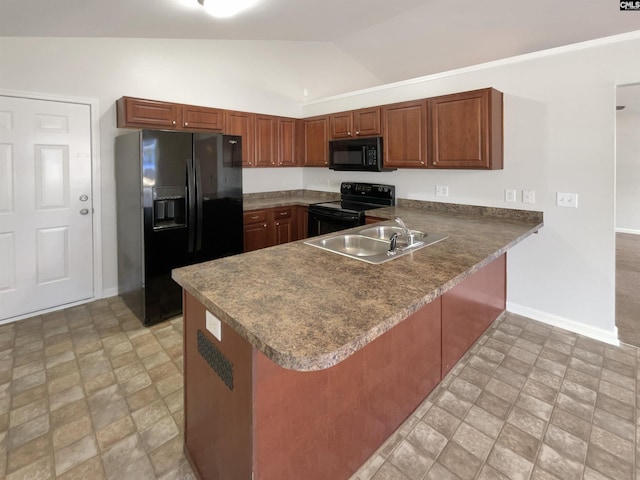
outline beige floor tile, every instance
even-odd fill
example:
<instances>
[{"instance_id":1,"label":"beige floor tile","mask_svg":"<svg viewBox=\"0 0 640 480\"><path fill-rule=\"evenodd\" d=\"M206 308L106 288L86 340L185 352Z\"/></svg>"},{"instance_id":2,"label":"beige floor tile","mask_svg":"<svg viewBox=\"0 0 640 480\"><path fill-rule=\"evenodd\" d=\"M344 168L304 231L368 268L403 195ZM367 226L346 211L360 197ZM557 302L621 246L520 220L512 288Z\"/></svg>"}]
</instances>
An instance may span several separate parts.
<instances>
[{"instance_id":1,"label":"beige floor tile","mask_svg":"<svg viewBox=\"0 0 640 480\"><path fill-rule=\"evenodd\" d=\"M409 442L405 440L399 444L390 456L388 460L411 480L421 480L432 466L435 460L425 455Z\"/></svg>"},{"instance_id":2,"label":"beige floor tile","mask_svg":"<svg viewBox=\"0 0 640 480\"><path fill-rule=\"evenodd\" d=\"M105 478L104 471L102 467L102 464L97 455L87 461L69 470L63 474L56 477L56 480L104 480Z\"/></svg>"},{"instance_id":3,"label":"beige floor tile","mask_svg":"<svg viewBox=\"0 0 640 480\"><path fill-rule=\"evenodd\" d=\"M183 441L181 437L176 436L149 454L150 459L156 474L160 475L177 465L183 458Z\"/></svg>"},{"instance_id":4,"label":"beige floor tile","mask_svg":"<svg viewBox=\"0 0 640 480\"><path fill-rule=\"evenodd\" d=\"M45 456L52 456L52 446L48 435L43 435L14 449L10 449L7 454L7 473L13 472L35 462Z\"/></svg>"},{"instance_id":5,"label":"beige floor tile","mask_svg":"<svg viewBox=\"0 0 640 480\"><path fill-rule=\"evenodd\" d=\"M54 452L56 474L60 475L92 458L98 454L95 438L92 434L90 434L63 448Z\"/></svg>"},{"instance_id":6,"label":"beige floor tile","mask_svg":"<svg viewBox=\"0 0 640 480\"><path fill-rule=\"evenodd\" d=\"M130 414L96 431L96 436L100 450L104 451L111 447L111 446L129 436L135 432L135 426Z\"/></svg>"},{"instance_id":7,"label":"beige floor tile","mask_svg":"<svg viewBox=\"0 0 640 480\"><path fill-rule=\"evenodd\" d=\"M165 416L169 415L169 412L162 400L157 400L152 403L132 413L132 416L138 430L143 431L151 427L155 423Z\"/></svg>"},{"instance_id":8,"label":"beige floor tile","mask_svg":"<svg viewBox=\"0 0 640 480\"><path fill-rule=\"evenodd\" d=\"M140 433L141 442L145 452L149 453L164 444L178 436L180 432L172 416L169 415L164 417L155 423L148 429Z\"/></svg>"},{"instance_id":9,"label":"beige floor tile","mask_svg":"<svg viewBox=\"0 0 640 480\"><path fill-rule=\"evenodd\" d=\"M6 480L30 480L35 479L42 480L55 479L55 474L52 456L47 455L25 466L18 470L7 475Z\"/></svg>"},{"instance_id":10,"label":"beige floor tile","mask_svg":"<svg viewBox=\"0 0 640 480\"><path fill-rule=\"evenodd\" d=\"M136 411L149 405L153 403L160 398L160 396L155 385L150 386L142 389L127 397L126 400L131 411Z\"/></svg>"},{"instance_id":11,"label":"beige floor tile","mask_svg":"<svg viewBox=\"0 0 640 480\"><path fill-rule=\"evenodd\" d=\"M54 450L59 450L93 433L93 429L90 417L88 416L82 416L58 428L53 430L52 437L52 442Z\"/></svg>"},{"instance_id":12,"label":"beige floor tile","mask_svg":"<svg viewBox=\"0 0 640 480\"><path fill-rule=\"evenodd\" d=\"M513 426L507 423L504 426L497 439L497 443L529 461L534 462L542 440L536 438Z\"/></svg>"},{"instance_id":13,"label":"beige floor tile","mask_svg":"<svg viewBox=\"0 0 640 480\"><path fill-rule=\"evenodd\" d=\"M102 454L102 458L103 464L107 478L112 477L115 472L129 465L145 455L145 453L140 444L138 434L134 433L114 444Z\"/></svg>"},{"instance_id":14,"label":"beige floor tile","mask_svg":"<svg viewBox=\"0 0 640 480\"><path fill-rule=\"evenodd\" d=\"M50 419L49 415L45 413L26 422L14 428L10 428L9 433L8 449L12 450L20 446L49 432L50 428Z\"/></svg>"}]
</instances>

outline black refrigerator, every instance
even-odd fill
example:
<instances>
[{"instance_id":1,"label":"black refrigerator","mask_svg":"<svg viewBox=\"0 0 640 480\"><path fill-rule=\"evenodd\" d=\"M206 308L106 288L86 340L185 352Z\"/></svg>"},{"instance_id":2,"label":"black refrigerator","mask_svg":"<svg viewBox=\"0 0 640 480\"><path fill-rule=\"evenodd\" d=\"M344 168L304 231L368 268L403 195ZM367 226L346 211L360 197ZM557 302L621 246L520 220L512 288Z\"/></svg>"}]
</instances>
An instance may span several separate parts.
<instances>
[{"instance_id":1,"label":"black refrigerator","mask_svg":"<svg viewBox=\"0 0 640 480\"><path fill-rule=\"evenodd\" d=\"M182 290L171 278L171 269L243 252L243 226L241 137L210 133L198 133L143 130L116 137L116 184L117 206L118 280L119 294L128 306L146 326L182 313Z\"/></svg>"}]
</instances>

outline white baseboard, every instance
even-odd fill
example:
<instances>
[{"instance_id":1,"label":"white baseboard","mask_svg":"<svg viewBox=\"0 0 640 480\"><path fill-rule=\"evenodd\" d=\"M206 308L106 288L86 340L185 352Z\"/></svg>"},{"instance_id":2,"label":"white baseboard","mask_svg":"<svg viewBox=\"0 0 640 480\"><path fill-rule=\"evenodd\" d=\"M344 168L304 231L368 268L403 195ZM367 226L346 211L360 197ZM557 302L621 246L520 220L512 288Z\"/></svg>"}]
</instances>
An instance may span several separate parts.
<instances>
[{"instance_id":1,"label":"white baseboard","mask_svg":"<svg viewBox=\"0 0 640 480\"><path fill-rule=\"evenodd\" d=\"M103 289L102 294L100 298L107 298L115 296L119 295L118 294L118 288L116 287L112 287L114 288L107 289Z\"/></svg>"},{"instance_id":2,"label":"white baseboard","mask_svg":"<svg viewBox=\"0 0 640 480\"><path fill-rule=\"evenodd\" d=\"M614 326L612 330L607 330L595 327L562 317L513 303L507 301L507 311L519 315L533 319L549 325L561 328L616 346L620 345L617 327Z\"/></svg>"},{"instance_id":3,"label":"white baseboard","mask_svg":"<svg viewBox=\"0 0 640 480\"><path fill-rule=\"evenodd\" d=\"M616 233L624 233L629 234L640 235L640 230L634 229L621 228L617 228L615 229Z\"/></svg>"}]
</instances>

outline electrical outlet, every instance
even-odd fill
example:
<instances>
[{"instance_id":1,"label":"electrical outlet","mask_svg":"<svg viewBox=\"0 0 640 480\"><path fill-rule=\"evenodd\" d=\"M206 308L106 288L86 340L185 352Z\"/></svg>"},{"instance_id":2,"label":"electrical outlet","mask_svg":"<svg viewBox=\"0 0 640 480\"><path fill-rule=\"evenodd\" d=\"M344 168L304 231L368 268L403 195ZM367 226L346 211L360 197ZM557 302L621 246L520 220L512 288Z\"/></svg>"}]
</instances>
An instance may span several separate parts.
<instances>
[{"instance_id":1,"label":"electrical outlet","mask_svg":"<svg viewBox=\"0 0 640 480\"><path fill-rule=\"evenodd\" d=\"M516 190L510 189L505 189L505 202L509 202L514 203L517 201L516 196Z\"/></svg>"},{"instance_id":2,"label":"electrical outlet","mask_svg":"<svg viewBox=\"0 0 640 480\"><path fill-rule=\"evenodd\" d=\"M437 187L436 185L436 196L447 197L449 196L448 186L442 186L438 185Z\"/></svg>"},{"instance_id":3,"label":"electrical outlet","mask_svg":"<svg viewBox=\"0 0 640 480\"><path fill-rule=\"evenodd\" d=\"M558 192L557 195L557 203L556 201L557 206L565 207L569 207L578 208L578 193L564 193Z\"/></svg>"},{"instance_id":4,"label":"electrical outlet","mask_svg":"<svg viewBox=\"0 0 640 480\"><path fill-rule=\"evenodd\" d=\"M535 191L531 190L523 190L522 195L522 199L523 203L528 204L535 204Z\"/></svg>"}]
</instances>

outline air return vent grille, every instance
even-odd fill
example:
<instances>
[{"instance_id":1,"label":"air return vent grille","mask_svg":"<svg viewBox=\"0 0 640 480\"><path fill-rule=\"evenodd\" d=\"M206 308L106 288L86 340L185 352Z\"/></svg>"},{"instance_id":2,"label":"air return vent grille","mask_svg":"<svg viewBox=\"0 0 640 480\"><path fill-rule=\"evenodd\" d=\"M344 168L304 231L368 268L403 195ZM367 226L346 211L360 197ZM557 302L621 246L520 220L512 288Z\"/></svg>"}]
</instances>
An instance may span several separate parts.
<instances>
[{"instance_id":1,"label":"air return vent grille","mask_svg":"<svg viewBox=\"0 0 640 480\"><path fill-rule=\"evenodd\" d=\"M200 354L216 373L231 391L234 387L233 382L233 365L214 344L210 342L208 338L203 334L201 330L197 330L197 343L198 351Z\"/></svg>"}]
</instances>

